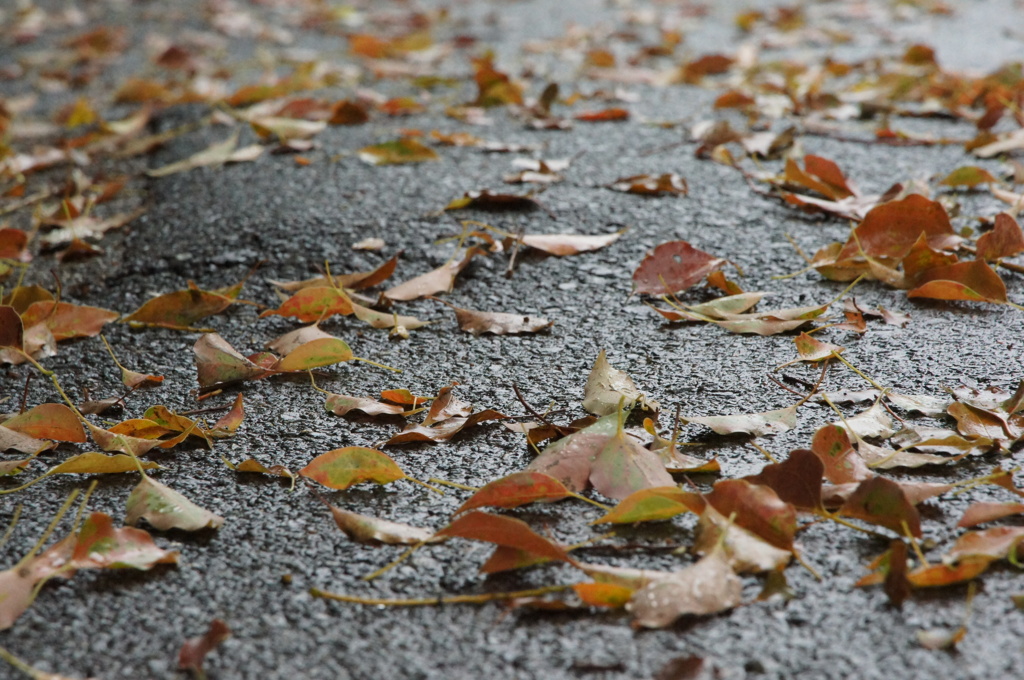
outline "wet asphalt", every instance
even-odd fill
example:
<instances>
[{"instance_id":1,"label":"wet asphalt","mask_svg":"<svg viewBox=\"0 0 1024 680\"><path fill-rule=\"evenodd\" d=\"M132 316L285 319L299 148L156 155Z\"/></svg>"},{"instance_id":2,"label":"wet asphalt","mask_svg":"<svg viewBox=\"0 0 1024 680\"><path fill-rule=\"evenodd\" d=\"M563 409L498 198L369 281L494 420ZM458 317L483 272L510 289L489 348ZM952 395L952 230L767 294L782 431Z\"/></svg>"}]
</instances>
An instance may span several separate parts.
<instances>
[{"instance_id":1,"label":"wet asphalt","mask_svg":"<svg viewBox=\"0 0 1024 680\"><path fill-rule=\"evenodd\" d=\"M898 611L889 606L881 589L853 587L885 543L834 525L817 524L799 534L804 553L823 580L794 564L785 572L794 598L756 603L760 580L744 577L746 605L718 616L687 619L665 630L635 631L623 612L544 612L490 605L389 608L327 602L308 595L311 587L371 597L423 597L527 588L578 580L567 567L548 567L485 578L476 571L490 552L487 545L456 541L424 550L370 585L360 578L396 557L401 548L361 546L347 540L305 485L231 472L218 457L300 468L320 452L347 445L375 446L400 428L400 421L330 415L304 377L255 381L198 404L191 349L197 334L115 325L106 332L124 365L167 376L163 387L130 397L127 417L158 403L180 412L245 396L246 420L239 433L211 450L184 447L159 456L159 479L227 519L216 533L155 532L159 543L182 551L181 565L144 572L79 573L72 581L49 583L0 644L46 671L108 679L183 677L174 664L180 643L219 616L235 633L207 662L210 678L611 678L650 679L673 658L706 657L724 678L1014 678L1024 660L1024 615L1009 598L1024 589L1018 570L1004 563L982 578L963 642L952 652L924 650L916 641L916 630L961 624L966 587L919 592ZM623 238L602 251L563 258L520 253L514 277L505 278L505 255L475 259L445 299L461 307L547 316L555 326L539 335L474 337L459 331L448 308L428 300L403 304L399 311L436 322L400 342L350 319L329 319L321 327L347 340L356 354L403 370L397 375L357 361L324 370L317 382L333 392L366 397L397 386L427 395L456 380L460 396L480 407L522 415L513 385L537 408L553 404L567 421L580 415L585 376L601 348L670 414L705 415L781 409L796 400L765 377L794 354L791 336L737 336L707 325L668 326L630 292L630 275L648 248L678 238L736 263L744 289L772 292L769 307L824 303L843 289L812 272L777 281L804 265L783 234L809 252L848 233L844 222L795 213L753 194L735 171L694 157L694 144L646 153L684 138L683 129L643 125L640 120L698 120L709 116L713 90L630 86L639 96L628 124L578 125L570 132L530 131L501 112L478 134L495 140L542 145L545 159L580 155L560 183L538 197L546 209L525 213L437 212L464 191L501 187L512 157L444 147L440 163L369 168L353 150L394 137L397 127L457 131L465 126L436 114L324 131L304 168L285 155L146 181L143 217L105 241L106 257L60 270L68 299L128 312L156 293L182 288L190 278L205 288L230 285L261 261L242 297L269 305L276 300L270 281L308 278L326 259L334 272L367 270L401 248L397 281L434 269L450 256L458 218L481 220L509 232L602 234L628 227ZM902 392L936 394L956 384L1013 386L1023 377L1021 313L1010 308L910 301L900 292L870 282L857 287L857 299L912 315L905 329L872 321L865 335L827 330L820 337L847 347L847 357L866 373ZM519 436L488 423L447 443L389 448L388 453L411 475L477 486L526 466L534 456ZM895 181L943 175L968 161L958 147L890 148L805 137L803 150L835 159L867 191L882 191ZM453 489L441 498L410 482L324 494L339 507L422 526L441 527L467 494ZM622 530L610 546L582 549L587 560L648 568L677 569L691 560L657 547L692 541L694 516ZM944 62L978 69L1014 56L1007 41L1002 60L979 51L991 26L979 19L1003 4L971 1L959 17L927 20L911 37L964 36L938 53ZM121 385L97 339L67 344L48 363L74 397L116 395ZM78 479L52 479L0 502L0 522L21 502L26 514L0 555L7 566L29 548ZM567 19L612 20L615 11L602 5L587 15L559 6L545 22L543 2L509 4L482 38L504 49L537 32L558 35ZM296 326L240 305L205 321L245 354ZM567 544L593 538L598 509L573 501L514 512ZM722 438L694 425L683 435L701 443L694 455L717 455L728 478L756 472L765 460L741 438ZM600 186L624 175L676 172L689 181L689 196L655 199L614 193ZM986 490L925 502L926 540L947 545L961 511L973 500L1000 497ZM1021 452L895 476L921 480L963 479L1023 460ZM796 429L759 442L778 455L804 445L832 412L809 402ZM216 126L176 140L145 161L153 168L178 160L227 135ZM102 477L89 507L121 517L134 475ZM725 11L687 41L695 52L714 50L732 34ZM1000 206L984 194L959 195L963 215L993 214ZM196 119L202 110L183 106L160 114L155 131ZM2 396L18 401L28 369L5 370ZM827 389L867 387L851 372L833 369ZM917 129L968 135L969 127L918 120ZM382 254L354 251L350 245L371 236L388 243ZM38 377L29 384L29 403L56 399ZM1024 304L1024 278L1004 272L1011 299ZM813 382L817 371L795 367L784 372ZM473 17L482 11L472 5L454 9Z\"/></svg>"}]
</instances>

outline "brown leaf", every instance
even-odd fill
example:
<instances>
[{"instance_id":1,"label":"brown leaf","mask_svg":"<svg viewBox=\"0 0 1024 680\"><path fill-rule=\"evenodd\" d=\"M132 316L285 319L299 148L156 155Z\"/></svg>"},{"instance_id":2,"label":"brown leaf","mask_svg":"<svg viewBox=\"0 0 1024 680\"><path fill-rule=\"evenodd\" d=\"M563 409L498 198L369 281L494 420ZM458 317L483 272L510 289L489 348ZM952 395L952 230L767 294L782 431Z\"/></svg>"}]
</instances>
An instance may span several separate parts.
<instances>
[{"instance_id":1,"label":"brown leaf","mask_svg":"<svg viewBox=\"0 0 1024 680\"><path fill-rule=\"evenodd\" d=\"M997 303L1007 303L1007 297L1005 284L996 272L982 259L935 267L927 270L918 277L918 286L906 293L909 298L926 298L944 300L959 300Z\"/></svg>"},{"instance_id":2,"label":"brown leaf","mask_svg":"<svg viewBox=\"0 0 1024 680\"><path fill-rule=\"evenodd\" d=\"M995 217L993 230L979 237L977 243L977 258L989 261L995 261L1024 252L1024 233L1013 217L1004 212L999 214Z\"/></svg>"},{"instance_id":3,"label":"brown leaf","mask_svg":"<svg viewBox=\"0 0 1024 680\"><path fill-rule=\"evenodd\" d=\"M863 459L854 448L846 429L834 424L824 426L815 433L810 450L823 462L823 475L830 482L837 484L857 483L873 476Z\"/></svg>"},{"instance_id":4,"label":"brown leaf","mask_svg":"<svg viewBox=\"0 0 1024 680\"><path fill-rule=\"evenodd\" d=\"M525 523L517 519L473 510L454 520L451 524L434 535L438 537L457 537L488 542L524 551L537 556L559 561L570 562L574 561L563 547L536 533Z\"/></svg>"},{"instance_id":5,"label":"brown leaf","mask_svg":"<svg viewBox=\"0 0 1024 680\"><path fill-rule=\"evenodd\" d=\"M756 475L742 478L753 484L763 485L773 490L782 501L802 510L816 511L822 509L821 492L824 464L814 452L804 449L797 449L790 452L789 457L781 463L768 464Z\"/></svg>"},{"instance_id":6,"label":"brown leaf","mask_svg":"<svg viewBox=\"0 0 1024 680\"><path fill-rule=\"evenodd\" d=\"M210 624L206 632L201 636L188 639L181 648L178 655L178 669L190 670L203 677L203 664L206 656L218 646L231 636L231 631L227 624L221 619L214 619Z\"/></svg>"},{"instance_id":7,"label":"brown leaf","mask_svg":"<svg viewBox=\"0 0 1024 680\"><path fill-rule=\"evenodd\" d=\"M560 257L598 250L607 246L619 239L626 231L622 230L611 234L603 235L563 234L525 234L518 240L525 246L556 256Z\"/></svg>"},{"instance_id":8,"label":"brown leaf","mask_svg":"<svg viewBox=\"0 0 1024 680\"><path fill-rule=\"evenodd\" d=\"M890 480L876 476L859 483L855 490L845 501L839 511L840 515L857 518L889 529L901 536L909 534L917 538L921 538L920 517L918 511L907 497L900 485Z\"/></svg>"},{"instance_id":9,"label":"brown leaf","mask_svg":"<svg viewBox=\"0 0 1024 680\"><path fill-rule=\"evenodd\" d=\"M382 545L413 545L425 542L440 542L443 538L432 540L434 533L430 530L359 514L329 505L335 523L350 539L358 543L377 546Z\"/></svg>"},{"instance_id":10,"label":"brown leaf","mask_svg":"<svg viewBox=\"0 0 1024 680\"><path fill-rule=\"evenodd\" d=\"M476 336L486 333L498 335L529 333L536 333L549 328L555 323L544 318L508 313L475 311L452 306L458 323L461 329Z\"/></svg>"},{"instance_id":11,"label":"brown leaf","mask_svg":"<svg viewBox=\"0 0 1024 680\"><path fill-rule=\"evenodd\" d=\"M704 615L716 613L739 605L742 599L742 583L732 570L722 551L715 551L689 567L676 572L670 577L643 587L634 594L627 607L634 617L634 625L646 628L662 628L672 624L683 615Z\"/></svg>"},{"instance_id":12,"label":"brown leaf","mask_svg":"<svg viewBox=\"0 0 1024 680\"><path fill-rule=\"evenodd\" d=\"M602 348L589 375L584 391L583 407L588 411L598 416L605 416L624 410L629 410L635 405L646 411L658 411L660 406L657 402L650 400L640 392L628 374L611 366L607 359L606 352Z\"/></svg>"},{"instance_id":13,"label":"brown leaf","mask_svg":"<svg viewBox=\"0 0 1024 680\"><path fill-rule=\"evenodd\" d=\"M453 287L456 276L469 264L474 256L487 253L482 249L476 246L468 248L463 254L461 258L454 257L437 269L404 282L393 287L384 292L384 296L394 301L408 301L450 291Z\"/></svg>"}]
</instances>

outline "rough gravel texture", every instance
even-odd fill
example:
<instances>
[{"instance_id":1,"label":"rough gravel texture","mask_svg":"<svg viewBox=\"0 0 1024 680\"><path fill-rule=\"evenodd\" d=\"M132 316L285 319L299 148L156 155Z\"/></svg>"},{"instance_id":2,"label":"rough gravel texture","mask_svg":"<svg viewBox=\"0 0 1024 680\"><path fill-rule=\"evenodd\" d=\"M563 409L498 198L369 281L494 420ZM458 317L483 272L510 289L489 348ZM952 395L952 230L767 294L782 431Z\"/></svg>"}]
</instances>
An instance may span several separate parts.
<instances>
[{"instance_id":1,"label":"rough gravel texture","mask_svg":"<svg viewBox=\"0 0 1024 680\"><path fill-rule=\"evenodd\" d=\"M459 331L449 310L430 300L402 305L402 312L437 321L398 343L349 319L328 320L322 328L348 340L357 355L403 369L396 375L356 361L326 370L317 381L330 391L361 396L400 386L427 395L454 380L461 396L479 406L521 415L513 384L538 408L554 402L568 420L579 415L585 377L600 349L665 408L693 416L785 408L796 400L765 377L794 356L792 336L741 337L704 325L666 326L630 292L630 274L650 247L679 238L735 262L746 289L772 291L766 305L783 307L827 302L843 289L813 273L773 280L804 266L783 233L810 252L848 233L841 221L804 216L752 194L737 172L694 158L692 144L650 155L644 152L680 140L683 132L639 123L578 125L572 132L532 132L498 112L486 138L545 145L544 158L567 157L585 149L561 183L538 197L546 209L529 213L437 215L438 210L463 191L500 186L510 157L446 147L441 163L369 168L352 151L392 137L398 126L455 131L464 127L439 115L326 130L310 167L299 167L286 155L147 181L144 216L106 242L106 258L61 270L68 299L125 311L192 278L203 287L228 286L265 259L243 296L268 305L276 299L269 280L308 278L325 259L336 272L371 269L383 256L352 251L351 243L373 235L387 241L386 254L403 249L398 280L428 271L449 258L458 217L481 220L508 231L606 233L629 227L624 237L607 249L564 259L522 254L514 277L505 278L505 257L477 258L445 299L467 308L544 315L556 324L537 336L472 337ZM359 578L395 558L399 549L362 547L347 540L303 483L293 492L276 478L235 474L220 462L248 457L297 469L321 452L345 445L373 446L397 430L401 423L330 415L304 376L245 384L246 421L238 435L209 450L188 447L155 456L166 468L158 478L228 520L218 532L158 534L158 543L182 550L182 564L145 573L80 573L70 582L50 582L0 644L47 671L101 678L174 678L177 648L216 616L227 621L235 633L207 662L211 678L650 678L673 657L711 657L724 678L1014 678L1024 660L1024 616L1009 599L1024 588L1015 568L1001 565L986 575L975 599L967 636L955 652L927 651L916 642L917 629L960 625L966 587L918 593L897 612L879 588L853 588L868 561L887 548L885 542L823 522L800 533L804 554L824 580L793 564L786 573L795 598L754 603L760 580L744 578L747 607L653 631L634 631L623 613L553 613L510 610L502 605L384 608L327 602L308 595L310 586L364 596L415 597L512 589L574 581L570 568L551 567L489 578L476 574L490 548L462 541L425 549L371 585ZM824 331L862 371L903 392L936 394L959 383L1013 387L1024 374L1021 312L1005 307L910 302L900 291L863 283L857 298L912 315L906 329L872 322L866 335ZM476 485L523 468L534 456L520 437L490 423L445 444L408 446L387 451L410 475ZM191 349L197 334L112 326L106 334L126 365L167 376L164 387L129 400L129 416L156 402L178 411L197 408ZM895 181L945 174L966 162L959 148L896 149L804 138L804 150L834 158L868 191L881 191ZM454 490L441 497L405 481L324 494L342 508L438 528L466 495ZM480 27L482 42L498 45L515 70L516 42L538 31L557 36L571 17L583 23L614 20L616 12L598 3L573 3L576 13L538 1L486 6L499 14L497 24ZM0 555L5 566L29 548L78 479L52 479L16 496L0 496L0 523L22 502L26 513ZM115 395L121 385L97 339L65 345L48 363L73 395ZM636 119L697 120L708 116L713 90L631 87L641 98L632 108ZM567 544L592 538L598 509L572 501L515 513ZM238 306L207 321L242 352L252 352L294 325L280 318L259 320L252 307ZM718 456L728 477L756 472L765 460L741 438L721 438L693 426L684 435L703 444L694 454ZM615 193L598 186L622 176L675 171L689 180L689 197L652 199ZM992 30L980 17L1000 3L966 1L964 14L913 28L914 40ZM991 492L979 491L925 503L926 541L946 542L963 507ZM595 548L582 550L589 560L673 569L692 559L660 550ZM695 517L685 516L668 523L621 529L622 543L690 543ZM796 429L761 442L775 454L806 445L816 428L835 417L826 407L808 403ZM134 475L101 477L90 507L121 517ZM148 159L153 168L182 158L226 135L222 127L179 138ZM686 41L693 53L724 48L731 11L720 10ZM985 68L1014 54L985 55L968 39L950 49L937 42L943 63ZM946 480L984 474L997 461L988 456L953 468L906 474L907 479ZM21 367L2 372L2 397L18 402L28 369ZM184 106L160 115L160 129L195 119L201 112ZM995 213L989 198L962 196L964 215ZM832 370L828 389L865 387L850 371ZM29 403L55 399L43 379L30 383ZM1023 277L1004 272L1012 300L1024 302ZM954 123L918 123L919 128L969 135ZM793 366L784 372L813 381L817 371ZM452 12L482 17L482 7L459 5ZM201 405L233 399L232 390Z\"/></svg>"}]
</instances>

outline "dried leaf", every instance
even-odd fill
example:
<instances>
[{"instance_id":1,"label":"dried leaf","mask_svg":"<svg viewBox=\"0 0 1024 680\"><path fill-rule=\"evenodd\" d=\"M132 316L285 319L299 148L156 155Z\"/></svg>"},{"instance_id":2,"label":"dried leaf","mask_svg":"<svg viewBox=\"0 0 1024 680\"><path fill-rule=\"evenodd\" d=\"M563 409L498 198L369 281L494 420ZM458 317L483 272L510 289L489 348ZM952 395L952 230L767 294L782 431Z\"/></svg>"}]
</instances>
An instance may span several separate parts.
<instances>
[{"instance_id":1,"label":"dried leaf","mask_svg":"<svg viewBox=\"0 0 1024 680\"><path fill-rule=\"evenodd\" d=\"M786 461L766 465L760 473L742 478L750 483L765 486L773 490L782 502L788 503L801 510L817 511L822 508L821 493L824 464L814 452L804 449L797 449L790 452Z\"/></svg>"},{"instance_id":2,"label":"dried leaf","mask_svg":"<svg viewBox=\"0 0 1024 680\"><path fill-rule=\"evenodd\" d=\"M201 290L194 282L190 281L187 289L164 294L149 300L138 309L122 320L133 325L155 326L176 329L189 328L202 319L220 313L235 303L240 292L243 281L229 288L213 291Z\"/></svg>"},{"instance_id":3,"label":"dried leaf","mask_svg":"<svg viewBox=\"0 0 1024 680\"><path fill-rule=\"evenodd\" d=\"M449 418L436 425L416 424L411 424L407 426L400 432L389 439L385 445L392 445L423 442L436 442L445 441L450 439L464 430L486 421L507 419L508 416L492 409L487 409L464 417Z\"/></svg>"},{"instance_id":4,"label":"dried leaf","mask_svg":"<svg viewBox=\"0 0 1024 680\"><path fill-rule=\"evenodd\" d=\"M452 306L458 323L461 329L476 336L486 333L498 335L530 333L536 333L550 328L555 322L539 317L533 317L511 313L475 311Z\"/></svg>"},{"instance_id":5,"label":"dried leaf","mask_svg":"<svg viewBox=\"0 0 1024 680\"><path fill-rule=\"evenodd\" d=\"M836 424L822 426L813 437L811 448L813 452L823 463L823 475L830 483L843 484L860 482L873 476L863 459L854 448L846 429Z\"/></svg>"},{"instance_id":6,"label":"dried leaf","mask_svg":"<svg viewBox=\"0 0 1024 680\"><path fill-rule=\"evenodd\" d=\"M180 554L176 551L167 551L157 547L152 538L146 531L129 527L114 529L111 517L103 512L93 512L82 525L75 539L74 550L67 564L76 569L112 569L129 568L143 570L148 570L159 564L176 564Z\"/></svg>"},{"instance_id":7,"label":"dried leaf","mask_svg":"<svg viewBox=\"0 0 1024 680\"><path fill-rule=\"evenodd\" d=\"M884 406L879 401L870 408L852 417L833 424L845 430L856 438L888 438L895 433L892 420Z\"/></svg>"},{"instance_id":8,"label":"dried leaf","mask_svg":"<svg viewBox=\"0 0 1024 680\"><path fill-rule=\"evenodd\" d=\"M998 179L985 169L977 166L963 166L956 169L939 181L939 184L952 187L961 187L974 188L981 184L990 184L999 183Z\"/></svg>"},{"instance_id":9,"label":"dried leaf","mask_svg":"<svg viewBox=\"0 0 1024 680\"><path fill-rule=\"evenodd\" d=\"M473 257L479 254L487 254L483 250L477 247L471 247L464 252L461 258L454 257L437 269L404 282L393 287L384 292L384 296L394 301L408 301L450 291L453 287L456 276L470 263Z\"/></svg>"},{"instance_id":10,"label":"dried leaf","mask_svg":"<svg viewBox=\"0 0 1024 680\"><path fill-rule=\"evenodd\" d=\"M337 415L342 416L354 410L371 416L386 415L403 415L407 412L404 406L397 404L388 404L369 398L364 398L328 393L325 403L325 408Z\"/></svg>"},{"instance_id":11,"label":"dried leaf","mask_svg":"<svg viewBox=\"0 0 1024 680\"><path fill-rule=\"evenodd\" d=\"M626 231L622 230L611 234L603 235L561 234L525 234L518 240L525 246L556 256L561 257L599 250L618 240Z\"/></svg>"},{"instance_id":12,"label":"dried leaf","mask_svg":"<svg viewBox=\"0 0 1024 680\"><path fill-rule=\"evenodd\" d=\"M47 471L45 475L62 474L102 474L136 472L140 466L145 470L160 469L160 465L151 461L138 461L132 456L125 454L108 455L98 452L89 452L76 455L64 461Z\"/></svg>"},{"instance_id":13,"label":"dried leaf","mask_svg":"<svg viewBox=\"0 0 1024 680\"><path fill-rule=\"evenodd\" d=\"M352 540L361 544L374 545L413 545L425 542L439 542L442 538L432 541L434 533L430 530L359 514L330 505L333 518L338 527Z\"/></svg>"},{"instance_id":14,"label":"dried leaf","mask_svg":"<svg viewBox=\"0 0 1024 680\"><path fill-rule=\"evenodd\" d=\"M586 605L596 607L618 608L623 607L629 602L635 592L632 588L606 583L591 582L575 584L572 589L576 594Z\"/></svg>"},{"instance_id":15,"label":"dried leaf","mask_svg":"<svg viewBox=\"0 0 1024 680\"><path fill-rule=\"evenodd\" d=\"M957 526L965 528L974 526L1017 514L1024 514L1024 503L1007 503L983 502L979 501L973 503L966 509Z\"/></svg>"},{"instance_id":16,"label":"dried leaf","mask_svg":"<svg viewBox=\"0 0 1024 680\"><path fill-rule=\"evenodd\" d=\"M993 229L979 237L977 243L977 258L988 261L995 261L1024 252L1024 233L1013 217L1004 212L999 214L995 217Z\"/></svg>"},{"instance_id":17,"label":"dried leaf","mask_svg":"<svg viewBox=\"0 0 1024 680\"><path fill-rule=\"evenodd\" d=\"M196 358L199 384L201 388L209 389L215 386L241 381L259 379L272 374L267 368L254 362L238 353L229 343L216 333L210 333L200 337L192 348Z\"/></svg>"},{"instance_id":18,"label":"dried leaf","mask_svg":"<svg viewBox=\"0 0 1024 680\"><path fill-rule=\"evenodd\" d=\"M262 147L255 145L236 150L239 134L237 130L225 140L214 144L188 158L145 172L149 177L162 177L191 170L199 167L216 166L231 162L243 162L255 160L263 151Z\"/></svg>"},{"instance_id":19,"label":"dried leaf","mask_svg":"<svg viewBox=\"0 0 1024 680\"><path fill-rule=\"evenodd\" d=\"M462 197L454 199L443 209L447 211L452 210L473 209L489 211L533 211L541 206L531 195L495 193L489 190L467 191Z\"/></svg>"},{"instance_id":20,"label":"dried leaf","mask_svg":"<svg viewBox=\"0 0 1024 680\"><path fill-rule=\"evenodd\" d=\"M730 568L739 573L757 573L770 572L784 569L792 557L791 551L774 546L753 532L737 525L709 504L701 514L698 526L698 535L693 547L694 552L698 554L710 554L721 551L727 557Z\"/></svg>"}]
</instances>

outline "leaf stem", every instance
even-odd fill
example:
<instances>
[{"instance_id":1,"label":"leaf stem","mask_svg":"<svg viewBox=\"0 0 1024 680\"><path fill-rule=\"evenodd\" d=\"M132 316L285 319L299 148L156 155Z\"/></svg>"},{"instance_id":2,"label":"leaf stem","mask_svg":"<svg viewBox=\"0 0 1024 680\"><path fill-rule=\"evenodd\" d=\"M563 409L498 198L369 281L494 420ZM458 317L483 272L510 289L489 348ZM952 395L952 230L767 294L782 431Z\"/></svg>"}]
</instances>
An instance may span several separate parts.
<instances>
[{"instance_id":1,"label":"leaf stem","mask_svg":"<svg viewBox=\"0 0 1024 680\"><path fill-rule=\"evenodd\" d=\"M589 498L578 493L570 492L569 496L585 502L595 506L601 509L606 512L610 511L612 508L595 500Z\"/></svg>"},{"instance_id":2,"label":"leaf stem","mask_svg":"<svg viewBox=\"0 0 1024 680\"><path fill-rule=\"evenodd\" d=\"M479 488L450 481L432 477L428 479L428 482L436 484L444 485L468 491L475 492L479 490Z\"/></svg>"},{"instance_id":3,"label":"leaf stem","mask_svg":"<svg viewBox=\"0 0 1024 680\"><path fill-rule=\"evenodd\" d=\"M10 537L13 533L20 518L23 507L23 504L18 504L15 508L10 522L2 537L0 537L0 547L6 544Z\"/></svg>"},{"instance_id":4,"label":"leaf stem","mask_svg":"<svg viewBox=\"0 0 1024 680\"><path fill-rule=\"evenodd\" d=\"M365 597L354 596L324 591L318 588L311 588L309 594L313 597L333 600L343 602L373 606L432 606L444 604L481 604L495 601L515 599L527 597L536 597L569 589L572 585L557 585L525 590L490 593L474 595L459 595L441 596L434 598L398 598L394 599Z\"/></svg>"},{"instance_id":5,"label":"leaf stem","mask_svg":"<svg viewBox=\"0 0 1024 680\"><path fill-rule=\"evenodd\" d=\"M360 361L380 368L399 373L404 372L400 369L383 364L367 359L359 357L353 357L353 360Z\"/></svg>"},{"instance_id":6,"label":"leaf stem","mask_svg":"<svg viewBox=\"0 0 1024 680\"><path fill-rule=\"evenodd\" d=\"M445 495L442 490L428 483L409 476L405 476L404 479L422 486L441 495Z\"/></svg>"},{"instance_id":7,"label":"leaf stem","mask_svg":"<svg viewBox=\"0 0 1024 680\"><path fill-rule=\"evenodd\" d=\"M362 577L363 581L370 581L382 575L391 569L397 566L409 557L416 551L427 543L430 539L429 538L421 541L412 546L401 554L396 559L375 571Z\"/></svg>"},{"instance_id":8,"label":"leaf stem","mask_svg":"<svg viewBox=\"0 0 1024 680\"><path fill-rule=\"evenodd\" d=\"M884 392L888 391L888 388L883 386L873 379L865 374L854 366L837 352L833 350L832 355L863 379L876 388Z\"/></svg>"}]
</instances>

